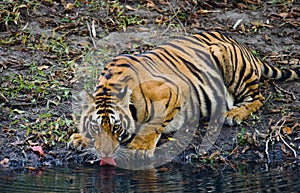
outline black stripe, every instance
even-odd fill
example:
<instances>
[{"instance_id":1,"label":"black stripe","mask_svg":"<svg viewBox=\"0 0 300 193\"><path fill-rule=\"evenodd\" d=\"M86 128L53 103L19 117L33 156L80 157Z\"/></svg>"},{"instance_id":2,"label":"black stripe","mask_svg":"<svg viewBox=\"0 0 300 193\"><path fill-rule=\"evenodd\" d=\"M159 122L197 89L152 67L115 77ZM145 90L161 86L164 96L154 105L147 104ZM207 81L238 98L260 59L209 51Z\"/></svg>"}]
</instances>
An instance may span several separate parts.
<instances>
[{"instance_id":1,"label":"black stripe","mask_svg":"<svg viewBox=\"0 0 300 193\"><path fill-rule=\"evenodd\" d=\"M135 138L136 134L134 133L132 133L132 134L127 131L125 131L124 135L123 133L124 137L123 135L120 143L120 146L126 146L130 143L131 143L134 138Z\"/></svg>"},{"instance_id":2,"label":"black stripe","mask_svg":"<svg viewBox=\"0 0 300 193\"><path fill-rule=\"evenodd\" d=\"M106 113L109 114L114 114L114 111L112 109L106 108L101 109L103 108L99 109L98 108L97 113L98 115Z\"/></svg>"},{"instance_id":3,"label":"black stripe","mask_svg":"<svg viewBox=\"0 0 300 193\"><path fill-rule=\"evenodd\" d=\"M123 56L130 59L131 60L136 61L134 62L140 63L140 61L136 58L138 57L134 55L124 54L125 55L121 55ZM119 66L119 65L118 64L118 66Z\"/></svg>"},{"instance_id":4,"label":"black stripe","mask_svg":"<svg viewBox=\"0 0 300 193\"><path fill-rule=\"evenodd\" d=\"M173 68L170 67L169 69L178 77L185 82L186 82L187 86L188 84L190 88L193 88L193 92L194 90L196 97L198 103L200 98L200 97L194 82L191 81L191 77L188 77L187 74L182 73L178 68L177 64L181 62L177 60L181 58L175 58L175 56L166 49L164 48L162 48L163 52L159 54L162 56L167 60L168 60L170 65L172 65ZM192 106L193 109L190 109L190 110L194 116L196 114L199 112L199 109L195 109L194 107L196 106ZM190 97L190 103L193 104L193 97ZM169 57L176 61L176 64L172 62L169 58ZM199 121L201 117L201 113L199 113ZM157 53L153 53L151 54L157 55ZM176 71L172 69L175 68L176 70ZM176 56L178 57L177 54ZM185 65L186 67L186 64Z\"/></svg>"},{"instance_id":5,"label":"black stripe","mask_svg":"<svg viewBox=\"0 0 300 193\"><path fill-rule=\"evenodd\" d=\"M170 42L170 43L165 44L171 47L176 49L182 53L187 54L185 55L190 55L190 53L189 53L182 47L174 43Z\"/></svg>"},{"instance_id":6,"label":"black stripe","mask_svg":"<svg viewBox=\"0 0 300 193\"><path fill-rule=\"evenodd\" d=\"M283 69L281 70L282 74L281 78L280 78L276 80L283 81L291 77L292 75L291 71L288 69Z\"/></svg>"},{"instance_id":7,"label":"black stripe","mask_svg":"<svg viewBox=\"0 0 300 193\"><path fill-rule=\"evenodd\" d=\"M242 83L243 82L241 82L245 74L246 70L247 64L244 58L245 57L241 57L242 61L238 61L243 63L240 64L241 68L238 73L238 79L237 83L239 84L236 84L235 88L233 90L237 92L238 92L238 90L240 87ZM237 78L236 75L233 79Z\"/></svg>"},{"instance_id":8,"label":"black stripe","mask_svg":"<svg viewBox=\"0 0 300 193\"><path fill-rule=\"evenodd\" d=\"M209 42L203 39L198 38L197 36L194 35L190 36L180 36L182 37L175 40L183 40L187 42L188 42L188 44L184 46L188 46L189 44L193 44L196 46L194 47L189 47L191 48L195 48L200 46L203 45L203 41L201 40L204 40L205 44L207 45L211 45L210 42ZM174 41L178 44L185 44L182 42L177 41L179 42Z\"/></svg>"},{"instance_id":9,"label":"black stripe","mask_svg":"<svg viewBox=\"0 0 300 193\"><path fill-rule=\"evenodd\" d=\"M200 97L198 92L196 91L198 90L194 82L192 82L190 77L187 77L187 74L184 74L180 71L178 71L179 70L177 66L177 65L172 62L170 62L170 63L177 71L174 71L172 70L176 75L186 82L186 84L193 88L193 90L196 96L197 102L200 102ZM165 54L166 54L173 59L179 63L181 62L179 61L175 58L173 54L171 54L168 50L164 49L163 49ZM200 111L199 110L194 108L190 110L193 114L197 114L195 113ZM193 97L190 97L190 104L193 104ZM200 120L201 116L201 113L199 113L199 115L198 119ZM175 55L179 58L177 59L180 59L179 56ZM191 106L194 107L196 106Z\"/></svg>"},{"instance_id":10,"label":"black stripe","mask_svg":"<svg viewBox=\"0 0 300 193\"><path fill-rule=\"evenodd\" d=\"M129 107L131 114L134 120L137 121L138 117L137 119L137 111L136 107L132 104L130 104Z\"/></svg>"},{"instance_id":11,"label":"black stripe","mask_svg":"<svg viewBox=\"0 0 300 193\"><path fill-rule=\"evenodd\" d=\"M259 82L257 79L256 81L252 81L246 84L245 85L245 90L244 88L242 92L240 92L240 93L238 97L239 97L237 101L236 99L237 103L242 102L249 96L255 96L257 92L257 88L251 89L250 88L250 87L255 85L260 83Z\"/></svg>"},{"instance_id":12,"label":"black stripe","mask_svg":"<svg viewBox=\"0 0 300 193\"><path fill-rule=\"evenodd\" d=\"M232 79L230 81L228 86L230 86L234 83L236 76L237 72L238 60L236 46L232 46L232 49L230 49L226 48L226 49L228 53L228 49L229 51L231 55L230 54L231 61L230 59L231 63L231 65L230 63L232 70ZM232 51L233 49L233 53ZM233 60L234 58L234 62Z\"/></svg>"},{"instance_id":13,"label":"black stripe","mask_svg":"<svg viewBox=\"0 0 300 193\"><path fill-rule=\"evenodd\" d=\"M123 83L129 82L128 81L133 79L133 77L129 75L125 76L124 77L124 78L118 80Z\"/></svg>"},{"instance_id":14,"label":"black stripe","mask_svg":"<svg viewBox=\"0 0 300 193\"><path fill-rule=\"evenodd\" d=\"M84 126L84 130L86 130L88 124L87 117L88 116L84 116L83 120Z\"/></svg>"},{"instance_id":15,"label":"black stripe","mask_svg":"<svg viewBox=\"0 0 300 193\"><path fill-rule=\"evenodd\" d=\"M278 73L275 67L271 66L269 66L271 70L272 73L271 78L276 78L278 74Z\"/></svg>"},{"instance_id":16,"label":"black stripe","mask_svg":"<svg viewBox=\"0 0 300 193\"><path fill-rule=\"evenodd\" d=\"M148 53L155 56L161 61L167 60L169 62L164 64L167 64L172 65L176 70L176 71L171 68L169 68L176 76L181 78L181 80L184 80L187 84L187 81L185 80L189 79L189 78L183 75L182 72L178 72L178 68L176 64L175 64L166 56L164 55L167 55L173 59L178 63L180 62L170 53L167 50L163 49L161 50L165 51L160 53L159 54L155 52L150 52ZM162 79L166 80L166 81L171 83L172 81L164 75L160 76L156 75L153 76L158 77ZM153 57L145 56L147 58L153 62L154 62L152 58ZM179 87L175 84L172 85L176 86L177 88ZM163 58L161 57L162 55L163 57Z\"/></svg>"},{"instance_id":17,"label":"black stripe","mask_svg":"<svg viewBox=\"0 0 300 193\"><path fill-rule=\"evenodd\" d=\"M197 34L200 36L194 36L199 42L200 43L202 44L203 42L207 45L209 46L213 44L209 38L205 36L205 39L203 36L205 35L201 34Z\"/></svg>"},{"instance_id":18,"label":"black stripe","mask_svg":"<svg viewBox=\"0 0 300 193\"><path fill-rule=\"evenodd\" d=\"M199 87L201 91L201 95L204 97L204 101L199 101L202 103L204 102L205 104L205 108L203 108L207 110L207 113L201 111L202 117L203 115L206 116L210 116L211 114L211 106L212 104L210 99L205 90L205 89L200 86ZM201 108L201 103L200 106Z\"/></svg>"},{"instance_id":19,"label":"black stripe","mask_svg":"<svg viewBox=\"0 0 300 193\"><path fill-rule=\"evenodd\" d=\"M131 68L131 65L127 63L121 63L116 66L120 67L124 67Z\"/></svg>"},{"instance_id":20,"label":"black stripe","mask_svg":"<svg viewBox=\"0 0 300 193\"><path fill-rule=\"evenodd\" d=\"M209 39L211 41L212 38L207 36L206 34L208 34L214 38L221 42L225 42L224 41L223 37L222 39L223 35L217 32L213 33L211 32L208 32L200 34L205 37L207 38L205 39ZM221 37L220 39L216 34L216 33L220 35Z\"/></svg>"},{"instance_id":21,"label":"black stripe","mask_svg":"<svg viewBox=\"0 0 300 193\"><path fill-rule=\"evenodd\" d=\"M169 95L170 95L169 99L165 105L165 108L166 110L169 106L172 96L172 93L169 89ZM177 102L178 96L177 94L176 100ZM178 94L178 90L177 88L177 92Z\"/></svg>"},{"instance_id":22,"label":"black stripe","mask_svg":"<svg viewBox=\"0 0 300 193\"><path fill-rule=\"evenodd\" d=\"M265 67L263 72L263 76L266 77L268 76L269 70L269 65L268 64L264 64L264 68Z\"/></svg>"},{"instance_id":23,"label":"black stripe","mask_svg":"<svg viewBox=\"0 0 300 193\"><path fill-rule=\"evenodd\" d=\"M178 56L181 61L182 59L182 61L194 76L198 78L197 79L201 82L204 83L203 79L202 78L199 74L205 75L205 73L201 72L200 69L196 68L195 65L185 59L180 56Z\"/></svg>"}]
</instances>

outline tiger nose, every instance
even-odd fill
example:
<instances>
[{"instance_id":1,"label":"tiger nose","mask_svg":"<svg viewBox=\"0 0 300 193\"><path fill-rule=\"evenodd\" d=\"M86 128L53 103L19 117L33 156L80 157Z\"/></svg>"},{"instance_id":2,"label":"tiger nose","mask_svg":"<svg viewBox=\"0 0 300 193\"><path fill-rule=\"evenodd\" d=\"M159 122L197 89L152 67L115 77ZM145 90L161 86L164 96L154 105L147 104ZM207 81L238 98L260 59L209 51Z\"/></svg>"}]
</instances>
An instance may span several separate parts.
<instances>
[{"instance_id":1,"label":"tiger nose","mask_svg":"<svg viewBox=\"0 0 300 193\"><path fill-rule=\"evenodd\" d=\"M112 151L108 150L102 150L102 153L104 157L111 157Z\"/></svg>"}]
</instances>

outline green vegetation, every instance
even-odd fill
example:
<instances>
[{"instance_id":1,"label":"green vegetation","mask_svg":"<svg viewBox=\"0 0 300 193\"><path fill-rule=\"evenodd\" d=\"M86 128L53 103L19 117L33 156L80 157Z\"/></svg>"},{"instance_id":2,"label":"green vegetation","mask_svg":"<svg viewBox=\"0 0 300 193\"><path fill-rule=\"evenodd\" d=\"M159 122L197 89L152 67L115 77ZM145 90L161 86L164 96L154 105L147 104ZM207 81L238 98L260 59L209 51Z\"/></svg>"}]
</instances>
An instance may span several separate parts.
<instances>
[{"instance_id":1,"label":"green vegetation","mask_svg":"<svg viewBox=\"0 0 300 193\"><path fill-rule=\"evenodd\" d=\"M77 130L75 117L78 116L78 112L74 112L74 99L76 102L76 93L83 89L93 91L97 79L104 64L110 56L111 50L101 46L95 50L95 42L89 42L87 38L92 38L91 31L96 29L92 25L90 31L86 31L86 25L92 20L83 14L77 17L73 16L77 8L110 14L109 9L118 5L105 2L92 2L87 4L76 1L72 4L63 4L64 10L58 9L56 13L44 8L49 6L53 9L57 9L53 1L20 0L16 1L5 1L0 6L0 27L7 35L0 37L0 46L8 52L5 62L0 62L0 101L1 121L0 127L6 134L25 137L24 143L28 145L32 143L50 148L58 144L65 144L72 133ZM128 25L139 24L139 18L128 16L123 10L112 20L119 25L117 27L125 29ZM109 32L109 26L103 32L97 32L98 38ZM31 20L38 22L32 26ZM66 15L62 12L72 13ZM44 14L43 10L48 11ZM44 15L40 15L41 11Z\"/></svg>"}]
</instances>

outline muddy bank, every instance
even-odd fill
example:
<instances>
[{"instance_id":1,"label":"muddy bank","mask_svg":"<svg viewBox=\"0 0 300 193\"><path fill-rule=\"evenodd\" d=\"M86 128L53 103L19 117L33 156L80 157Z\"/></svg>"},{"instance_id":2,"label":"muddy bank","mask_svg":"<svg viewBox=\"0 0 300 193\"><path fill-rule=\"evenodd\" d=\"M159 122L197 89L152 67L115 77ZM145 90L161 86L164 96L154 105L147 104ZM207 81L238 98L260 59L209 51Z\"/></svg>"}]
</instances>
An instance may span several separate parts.
<instances>
[{"instance_id":1,"label":"muddy bank","mask_svg":"<svg viewBox=\"0 0 300 193\"><path fill-rule=\"evenodd\" d=\"M103 65L115 55L122 53L132 53L145 51L179 34L192 33L207 30L217 30L225 32L246 45L255 53L268 62L281 67L299 67L300 53L300 3L295 1L272 1L268 2L252 1L242 1L238 3L219 1L212 3L208 1L173 1L169 3L165 1L102 1L90 3L83 1L33 1L29 3L17 2L4 2L0 7L0 74L0 160L3 166L6 159L11 166L27 166L52 165L84 161L67 145L70 135L76 131L78 111L72 107L75 92L83 88L91 91ZM300 136L299 130L300 104L299 82L281 83L266 81L262 83L262 92L266 100L264 107L239 126L233 127L224 127L215 145L208 153L197 154L197 136L183 157L196 163L213 163L244 160L248 161L273 162L297 161L294 155L299 154ZM43 152L35 151L35 147L41 147Z\"/></svg>"}]
</instances>

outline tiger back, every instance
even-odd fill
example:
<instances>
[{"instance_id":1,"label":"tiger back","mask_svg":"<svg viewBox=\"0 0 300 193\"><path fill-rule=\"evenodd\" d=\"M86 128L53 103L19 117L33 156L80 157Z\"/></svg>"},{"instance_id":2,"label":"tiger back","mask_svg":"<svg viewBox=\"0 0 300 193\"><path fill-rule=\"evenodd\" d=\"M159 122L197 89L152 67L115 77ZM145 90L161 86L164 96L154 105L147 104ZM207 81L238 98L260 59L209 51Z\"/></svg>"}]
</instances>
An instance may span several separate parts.
<instances>
[{"instance_id":1,"label":"tiger back","mask_svg":"<svg viewBox=\"0 0 300 193\"><path fill-rule=\"evenodd\" d=\"M276 79L281 81L299 79L300 75L299 69L292 70L288 69L281 69L268 65L255 56L246 48L233 39L218 32L205 32L188 36L182 36L154 49L142 54L117 56L109 63L104 68L97 83L94 96L86 95L89 112L83 112L79 128L80 134L75 134L72 139L74 144L82 144L93 148L100 159L109 164L115 165L114 158L119 156L120 147L125 147L142 157L153 157L156 145L162 134L188 127L199 128L201 117L208 117L224 108L224 120L226 124L231 125L238 124L262 106L264 98L259 91L259 80L263 77Z\"/></svg>"}]
</instances>

